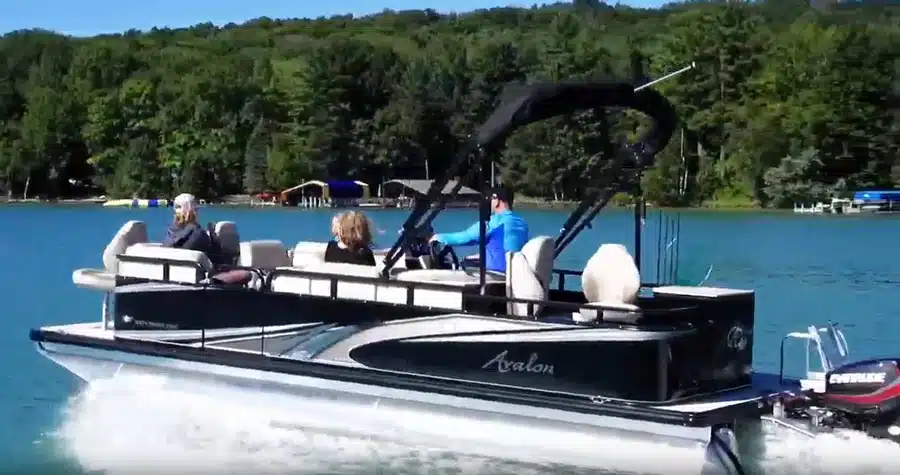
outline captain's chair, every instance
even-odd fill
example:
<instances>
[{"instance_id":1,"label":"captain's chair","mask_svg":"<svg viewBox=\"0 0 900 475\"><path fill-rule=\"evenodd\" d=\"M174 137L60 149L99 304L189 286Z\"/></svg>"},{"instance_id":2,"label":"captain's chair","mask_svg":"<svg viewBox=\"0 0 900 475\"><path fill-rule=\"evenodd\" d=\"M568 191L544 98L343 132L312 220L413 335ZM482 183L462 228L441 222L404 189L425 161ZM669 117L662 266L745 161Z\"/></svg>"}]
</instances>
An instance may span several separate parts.
<instances>
[{"instance_id":1,"label":"captain's chair","mask_svg":"<svg viewBox=\"0 0 900 475\"><path fill-rule=\"evenodd\" d=\"M554 247L554 240L547 236L538 236L528 241L519 252L507 252L506 289L506 297L534 300L545 302L548 297L553 265ZM521 316L529 316L529 303L509 302L507 306L508 315ZM543 308L542 304L533 304L530 316L538 314Z\"/></svg>"},{"instance_id":2,"label":"captain's chair","mask_svg":"<svg viewBox=\"0 0 900 475\"><path fill-rule=\"evenodd\" d=\"M634 323L639 315L639 308L635 304L640 287L640 275L633 258L625 246L618 244L603 244L589 260L582 275L582 288L588 303L607 307L602 312L592 309L585 308L572 316L576 321L589 322L601 319L608 322Z\"/></svg>"}]
</instances>

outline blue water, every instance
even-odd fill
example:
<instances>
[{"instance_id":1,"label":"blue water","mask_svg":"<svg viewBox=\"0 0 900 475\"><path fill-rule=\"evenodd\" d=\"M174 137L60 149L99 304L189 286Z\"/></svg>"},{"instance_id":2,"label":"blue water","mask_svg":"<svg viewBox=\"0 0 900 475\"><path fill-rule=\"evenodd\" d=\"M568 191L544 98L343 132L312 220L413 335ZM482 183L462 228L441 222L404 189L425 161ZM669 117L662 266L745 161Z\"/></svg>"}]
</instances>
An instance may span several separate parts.
<instances>
[{"instance_id":1,"label":"blue water","mask_svg":"<svg viewBox=\"0 0 900 475\"><path fill-rule=\"evenodd\" d=\"M804 329L808 324L838 322L844 326L855 359L900 354L900 260L895 254L900 218L865 216L797 216L788 214L683 212L680 219L681 280L700 282L712 266L706 285L756 289L757 299L754 363L758 368L776 370L778 363L778 345L785 332ZM65 421L72 396L82 387L68 373L36 354L28 339L28 328L99 319L99 295L73 287L70 272L76 268L101 266L101 251L124 220L139 219L148 222L152 240L161 240L171 211L163 209L135 210L92 207L2 206L0 210L0 260L5 267L0 294L3 298L6 326L0 337L3 386L0 397L0 468L43 467L77 471L76 461L55 443L53 434ZM202 210L202 221L236 220L242 239L279 239L291 245L300 240L324 240L328 238L331 212L290 209L239 209L210 207ZM617 242L632 246L631 212L607 211L557 260L557 267L581 268L600 243ZM376 237L379 245L390 246L406 214L402 211L368 211L379 232ZM523 211L533 234L556 235L566 215L559 211ZM476 217L473 210L445 211L436 222L436 230L454 230L469 224ZM656 220L651 217L646 224L645 281L655 278Z\"/></svg>"}]
</instances>

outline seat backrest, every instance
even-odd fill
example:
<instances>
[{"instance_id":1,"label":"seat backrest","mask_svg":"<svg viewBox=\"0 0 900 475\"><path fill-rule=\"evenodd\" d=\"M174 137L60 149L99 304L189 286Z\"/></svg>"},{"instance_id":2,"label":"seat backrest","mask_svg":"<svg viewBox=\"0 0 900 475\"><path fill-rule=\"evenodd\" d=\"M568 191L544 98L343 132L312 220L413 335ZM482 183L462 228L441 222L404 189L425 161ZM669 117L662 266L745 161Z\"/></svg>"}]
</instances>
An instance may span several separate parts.
<instances>
[{"instance_id":1,"label":"seat backrest","mask_svg":"<svg viewBox=\"0 0 900 475\"><path fill-rule=\"evenodd\" d=\"M214 235L213 238L218 244L221 255L221 260L225 263L232 264L237 261L241 251L240 246L240 237L235 223L231 221L220 221L215 224L213 231Z\"/></svg>"},{"instance_id":2,"label":"seat backrest","mask_svg":"<svg viewBox=\"0 0 900 475\"><path fill-rule=\"evenodd\" d=\"M300 241L294 246L291 266L296 267L305 267L311 264L324 262L326 248L328 242L304 241Z\"/></svg>"},{"instance_id":3,"label":"seat backrest","mask_svg":"<svg viewBox=\"0 0 900 475\"><path fill-rule=\"evenodd\" d=\"M125 253L126 249L135 244L142 243L146 243L148 240L147 228L144 222L136 220L130 220L125 223L114 236L103 252L102 258L106 271L113 274L117 273L118 269L118 255Z\"/></svg>"},{"instance_id":4,"label":"seat backrest","mask_svg":"<svg viewBox=\"0 0 900 475\"><path fill-rule=\"evenodd\" d=\"M118 263L117 275L127 277L185 283L201 283L213 268L213 264L205 253L195 250L158 246L132 245L126 249Z\"/></svg>"},{"instance_id":5,"label":"seat backrest","mask_svg":"<svg viewBox=\"0 0 900 475\"><path fill-rule=\"evenodd\" d=\"M359 277L379 278L380 274L380 269L376 266L372 266L349 263L320 261L308 266L303 270L310 272L317 273L340 275L345 275Z\"/></svg>"},{"instance_id":6,"label":"seat backrest","mask_svg":"<svg viewBox=\"0 0 900 475\"><path fill-rule=\"evenodd\" d=\"M277 273L272 277L270 291L327 297L331 297L334 289L336 298L369 301L376 301L403 304L406 300L406 290L400 286L379 279L379 269L374 266L367 266L355 264L327 262L323 261L308 261L304 267L296 269L303 273L299 275L288 273ZM336 283L336 289L331 285ZM341 276L348 276L343 280Z\"/></svg>"},{"instance_id":7,"label":"seat backrest","mask_svg":"<svg viewBox=\"0 0 900 475\"><path fill-rule=\"evenodd\" d=\"M239 246L239 265L245 267L251 267L269 270L279 267L287 267L291 265L284 245L281 241L275 240L255 240L253 241L241 242Z\"/></svg>"},{"instance_id":8,"label":"seat backrest","mask_svg":"<svg viewBox=\"0 0 900 475\"><path fill-rule=\"evenodd\" d=\"M626 304L633 304L640 289L640 275L633 258L625 246L618 244L603 244L589 260L582 275L582 287L588 303Z\"/></svg>"},{"instance_id":9,"label":"seat backrest","mask_svg":"<svg viewBox=\"0 0 900 475\"><path fill-rule=\"evenodd\" d=\"M506 288L507 297L543 301L547 300L552 273L554 248L554 240L547 236L538 236L528 241L523 247L521 251L507 253ZM508 313L515 316L529 316L529 303L522 303L510 302L507 309ZM535 315L542 309L544 305L532 305L531 315Z\"/></svg>"}]
</instances>

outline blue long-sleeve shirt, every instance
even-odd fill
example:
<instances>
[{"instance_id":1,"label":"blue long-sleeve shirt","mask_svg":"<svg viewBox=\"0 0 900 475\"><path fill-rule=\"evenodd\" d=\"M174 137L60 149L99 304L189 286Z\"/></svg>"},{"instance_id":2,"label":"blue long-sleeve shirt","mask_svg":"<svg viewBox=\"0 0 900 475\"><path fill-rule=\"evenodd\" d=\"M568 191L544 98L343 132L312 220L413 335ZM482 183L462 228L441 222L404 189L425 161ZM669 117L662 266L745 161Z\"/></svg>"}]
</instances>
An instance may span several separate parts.
<instances>
[{"instance_id":1,"label":"blue long-sleeve shirt","mask_svg":"<svg viewBox=\"0 0 900 475\"><path fill-rule=\"evenodd\" d=\"M486 260L485 265L486 269L499 272L506 272L506 252L513 252L520 251L529 238L529 231L526 222L517 214L510 210L506 210L492 215L486 226ZM451 246L463 246L479 244L479 222L477 222L461 232L436 234L435 239L443 244Z\"/></svg>"}]
</instances>

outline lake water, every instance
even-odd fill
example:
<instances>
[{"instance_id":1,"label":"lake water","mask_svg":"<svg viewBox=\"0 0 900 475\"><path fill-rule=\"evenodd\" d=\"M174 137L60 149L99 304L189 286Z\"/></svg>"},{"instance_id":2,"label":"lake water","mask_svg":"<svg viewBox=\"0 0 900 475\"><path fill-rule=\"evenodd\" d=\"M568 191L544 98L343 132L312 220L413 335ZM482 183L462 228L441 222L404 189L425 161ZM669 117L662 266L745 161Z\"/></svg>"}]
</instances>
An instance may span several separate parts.
<instances>
[{"instance_id":1,"label":"lake water","mask_svg":"<svg viewBox=\"0 0 900 475\"><path fill-rule=\"evenodd\" d=\"M454 455L450 452L409 448L273 428L259 408L233 407L221 400L166 393L143 381L121 381L84 388L67 372L39 356L28 340L28 328L99 319L100 296L71 285L71 270L83 267L99 267L102 249L125 219L146 220L154 240L161 240L170 210L133 210L90 207L0 206L0 258L6 267L0 294L4 303L6 330L0 334L3 389L0 393L0 471L24 469L63 473L93 472L134 473L135 466L179 473L191 467L205 467L207 473L233 473L302 471L308 473L543 473L562 470ZM896 253L900 222L896 217L810 216L763 213L711 213L682 212L679 241L681 279L697 283L708 275L707 284L757 290L757 302L754 365L765 370L777 370L779 341L786 332L832 321L843 324L855 359L900 354L900 261ZM887 473L900 458L900 449L886 442L837 437L814 442L765 433L752 442L754 455L748 463L754 473ZM236 209L211 207L202 210L202 221L236 220L242 239L321 240L328 238L331 212L290 209ZM618 242L631 246L631 212L605 211L557 261L557 267L581 268L600 243ZM628 453L637 462L650 458L678 460L677 453L612 440L607 448L612 459ZM556 235L566 215L556 211L523 211L533 234ZM390 245L406 213L393 211L371 211L381 245ZM656 220L651 217L646 222L645 280L653 280L656 266ZM443 212L436 225L438 231L466 227L475 217L473 209Z\"/></svg>"}]
</instances>

